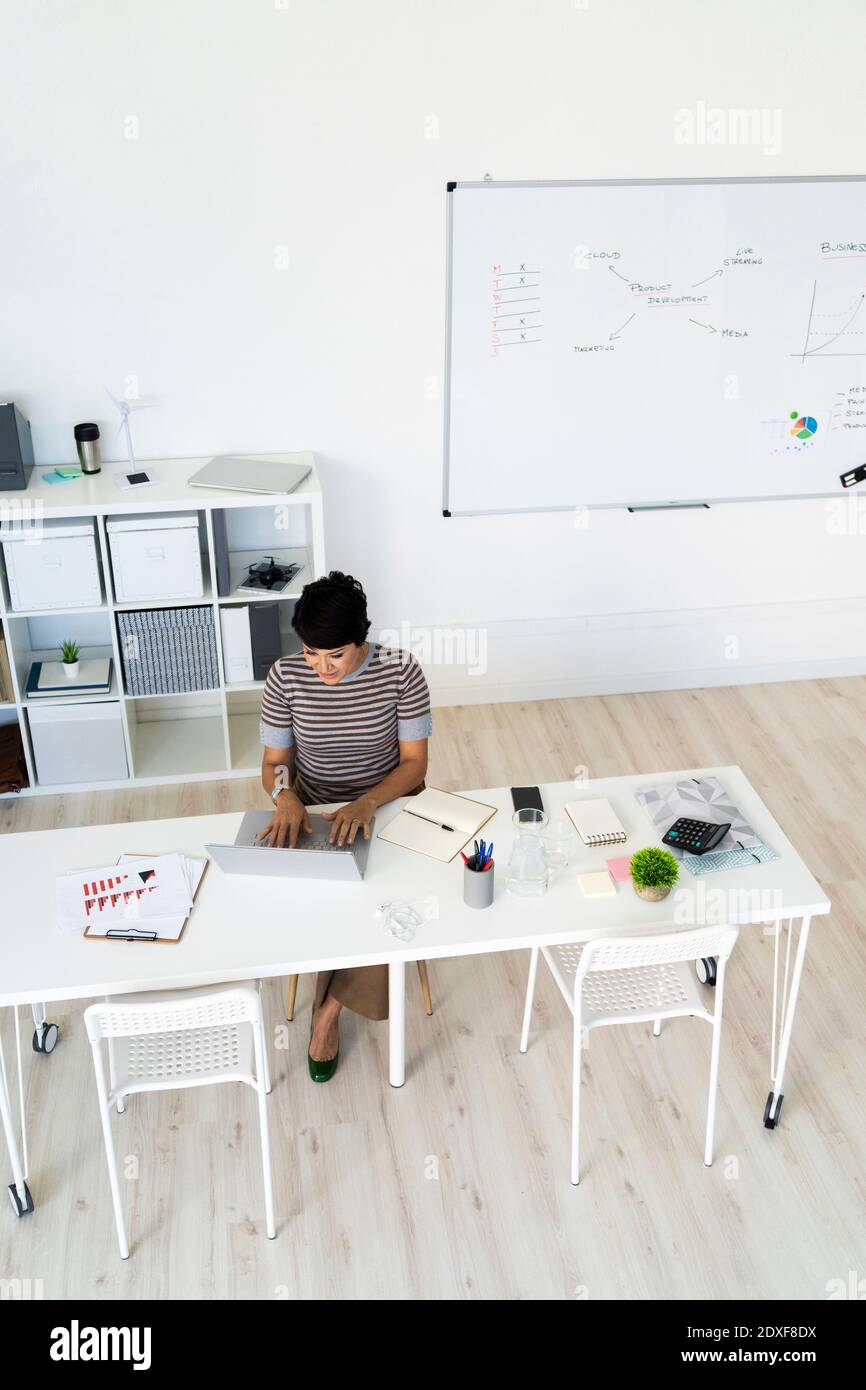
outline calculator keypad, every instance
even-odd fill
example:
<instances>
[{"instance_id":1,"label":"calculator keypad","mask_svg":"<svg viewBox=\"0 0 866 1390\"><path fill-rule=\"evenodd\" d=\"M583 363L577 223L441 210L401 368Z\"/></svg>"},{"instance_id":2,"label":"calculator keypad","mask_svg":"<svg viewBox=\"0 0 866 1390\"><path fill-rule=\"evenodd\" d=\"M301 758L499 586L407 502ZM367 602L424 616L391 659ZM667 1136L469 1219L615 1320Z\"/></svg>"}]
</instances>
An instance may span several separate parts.
<instances>
[{"instance_id":1,"label":"calculator keypad","mask_svg":"<svg viewBox=\"0 0 866 1390\"><path fill-rule=\"evenodd\" d=\"M689 818L681 817L672 825L663 838L663 843L676 847L688 853L701 854L711 845L721 840L727 832L729 825L723 827L715 824Z\"/></svg>"}]
</instances>

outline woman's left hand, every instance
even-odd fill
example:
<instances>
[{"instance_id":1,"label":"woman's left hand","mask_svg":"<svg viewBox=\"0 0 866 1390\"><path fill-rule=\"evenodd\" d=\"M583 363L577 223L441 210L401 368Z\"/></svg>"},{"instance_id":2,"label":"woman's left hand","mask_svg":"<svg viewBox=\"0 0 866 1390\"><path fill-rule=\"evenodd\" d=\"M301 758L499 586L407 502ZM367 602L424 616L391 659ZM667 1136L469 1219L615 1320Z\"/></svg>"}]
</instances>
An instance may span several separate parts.
<instances>
[{"instance_id":1,"label":"woman's left hand","mask_svg":"<svg viewBox=\"0 0 866 1390\"><path fill-rule=\"evenodd\" d=\"M324 813L324 818L333 822L329 837L330 843L353 844L359 829L363 830L364 838L369 840L372 820L377 806L373 798L362 796L331 813Z\"/></svg>"}]
</instances>

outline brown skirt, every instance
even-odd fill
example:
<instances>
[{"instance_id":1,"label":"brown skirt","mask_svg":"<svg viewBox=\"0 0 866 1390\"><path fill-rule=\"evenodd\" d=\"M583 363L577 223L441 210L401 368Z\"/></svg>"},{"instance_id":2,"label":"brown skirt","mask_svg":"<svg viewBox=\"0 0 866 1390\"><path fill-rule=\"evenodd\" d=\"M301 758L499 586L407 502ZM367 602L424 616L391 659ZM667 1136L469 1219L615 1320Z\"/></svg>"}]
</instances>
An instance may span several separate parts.
<instances>
[{"instance_id":1,"label":"brown skirt","mask_svg":"<svg viewBox=\"0 0 866 1390\"><path fill-rule=\"evenodd\" d=\"M354 967L318 972L316 982L314 1010L320 1006L329 994L344 1007L371 1020L382 1021L387 1019L389 1012L388 968L385 964L365 967ZM311 804L303 789L296 784L293 789L305 804ZM423 782L408 795L417 795L425 788Z\"/></svg>"}]
</instances>

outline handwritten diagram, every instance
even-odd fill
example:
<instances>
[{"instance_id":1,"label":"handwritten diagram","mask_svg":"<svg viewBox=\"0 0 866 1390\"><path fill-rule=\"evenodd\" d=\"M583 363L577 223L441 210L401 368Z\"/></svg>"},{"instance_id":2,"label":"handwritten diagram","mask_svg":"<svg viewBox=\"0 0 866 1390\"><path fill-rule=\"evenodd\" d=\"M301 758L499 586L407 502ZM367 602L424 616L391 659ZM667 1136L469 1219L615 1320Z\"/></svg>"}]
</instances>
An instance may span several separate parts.
<instances>
[{"instance_id":1,"label":"handwritten diagram","mask_svg":"<svg viewBox=\"0 0 866 1390\"><path fill-rule=\"evenodd\" d=\"M453 514L580 506L663 506L775 497L833 496L866 469L866 178L782 178L457 184L450 190L450 232L446 506Z\"/></svg>"}]
</instances>

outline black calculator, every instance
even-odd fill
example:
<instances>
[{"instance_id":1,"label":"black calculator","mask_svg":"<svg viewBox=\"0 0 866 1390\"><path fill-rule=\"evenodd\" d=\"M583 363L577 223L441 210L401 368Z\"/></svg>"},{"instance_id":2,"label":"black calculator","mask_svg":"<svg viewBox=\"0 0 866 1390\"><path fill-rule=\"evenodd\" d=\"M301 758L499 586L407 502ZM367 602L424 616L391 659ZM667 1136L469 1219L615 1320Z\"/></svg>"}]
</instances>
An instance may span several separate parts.
<instances>
[{"instance_id":1,"label":"black calculator","mask_svg":"<svg viewBox=\"0 0 866 1390\"><path fill-rule=\"evenodd\" d=\"M731 823L717 824L681 817L676 820L663 837L663 843L695 855L702 855L717 846L731 828Z\"/></svg>"}]
</instances>

